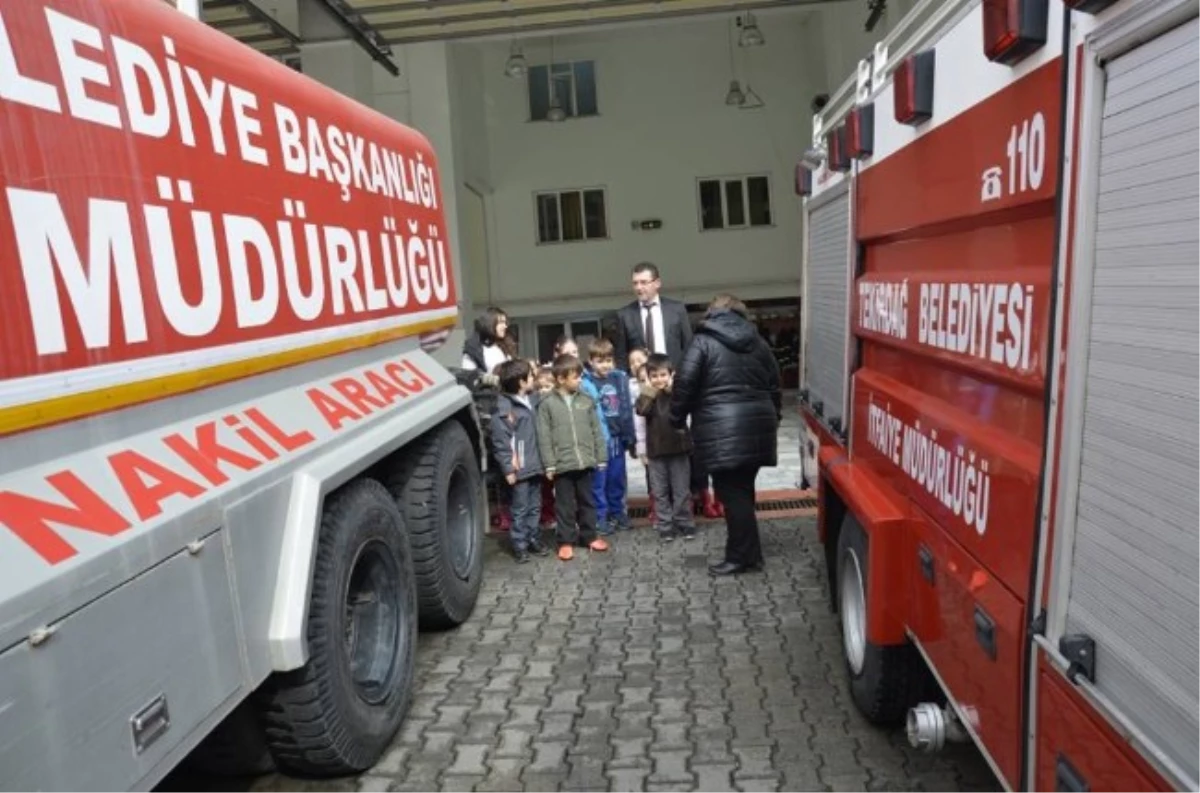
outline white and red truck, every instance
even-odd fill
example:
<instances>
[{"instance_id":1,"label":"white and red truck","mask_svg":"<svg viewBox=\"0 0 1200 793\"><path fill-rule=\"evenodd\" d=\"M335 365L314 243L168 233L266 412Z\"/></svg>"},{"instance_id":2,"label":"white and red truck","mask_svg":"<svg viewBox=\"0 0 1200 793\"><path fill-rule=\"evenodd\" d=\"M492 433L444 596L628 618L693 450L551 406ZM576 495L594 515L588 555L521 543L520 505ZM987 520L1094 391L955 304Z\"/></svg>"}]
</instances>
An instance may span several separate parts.
<instances>
[{"instance_id":1,"label":"white and red truck","mask_svg":"<svg viewBox=\"0 0 1200 793\"><path fill-rule=\"evenodd\" d=\"M806 196L802 410L819 473L819 533L826 549L831 596L840 613L847 675L858 709L879 723L906 720L910 741L932 750L953 739L973 739L1007 789L1198 789L1198 593L1198 312L1200 277L1198 2L1191 0L948 0L918 3L814 118L814 142L797 171L797 192Z\"/></svg>"},{"instance_id":2,"label":"white and red truck","mask_svg":"<svg viewBox=\"0 0 1200 793\"><path fill-rule=\"evenodd\" d=\"M418 627L456 626L471 613L479 591L486 510L478 420L470 393L426 349L456 323L456 292L436 156L427 139L160 3L144 0L24 0L0 3L0 492L0 789L122 789L151 788L198 745L214 761L248 768L269 759L290 772L337 775L369 768L399 729L410 699Z\"/></svg>"}]
</instances>

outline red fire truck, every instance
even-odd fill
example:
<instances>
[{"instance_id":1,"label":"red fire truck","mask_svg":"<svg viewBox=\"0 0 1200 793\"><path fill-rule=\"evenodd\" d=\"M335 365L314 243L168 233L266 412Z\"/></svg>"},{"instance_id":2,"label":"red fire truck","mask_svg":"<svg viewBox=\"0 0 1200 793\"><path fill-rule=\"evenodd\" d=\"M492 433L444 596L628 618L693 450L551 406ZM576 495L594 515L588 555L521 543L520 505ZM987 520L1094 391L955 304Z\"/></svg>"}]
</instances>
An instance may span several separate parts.
<instances>
[{"instance_id":1,"label":"red fire truck","mask_svg":"<svg viewBox=\"0 0 1200 793\"><path fill-rule=\"evenodd\" d=\"M1198 338L1198 3L1193 0L948 0L918 3L814 118L814 143L797 170L796 191L806 197L802 411L819 468L819 534L826 550L831 597L840 611L846 667L857 707L879 724L905 720L912 743L934 751L949 739L974 740L1005 787L1025 789L1193 789L1198 785Z\"/></svg>"}]
</instances>

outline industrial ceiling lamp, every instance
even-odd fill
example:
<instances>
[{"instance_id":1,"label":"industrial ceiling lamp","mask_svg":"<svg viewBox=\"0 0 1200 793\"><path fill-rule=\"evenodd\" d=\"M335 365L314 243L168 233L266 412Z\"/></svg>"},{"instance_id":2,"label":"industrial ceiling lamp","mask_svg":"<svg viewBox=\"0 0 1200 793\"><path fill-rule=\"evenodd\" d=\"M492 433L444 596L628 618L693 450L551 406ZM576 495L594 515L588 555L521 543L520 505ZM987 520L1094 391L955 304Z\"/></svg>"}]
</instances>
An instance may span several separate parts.
<instances>
[{"instance_id":1,"label":"industrial ceiling lamp","mask_svg":"<svg viewBox=\"0 0 1200 793\"><path fill-rule=\"evenodd\" d=\"M505 64L504 72L507 77L516 79L524 77L527 73L527 63L525 58L521 49L514 39L510 49L510 54Z\"/></svg>"},{"instance_id":2,"label":"industrial ceiling lamp","mask_svg":"<svg viewBox=\"0 0 1200 793\"><path fill-rule=\"evenodd\" d=\"M757 25L756 21L752 13L748 12L738 21L741 26L741 31L738 42L740 47L748 47L761 46L765 44L765 37Z\"/></svg>"},{"instance_id":3,"label":"industrial ceiling lamp","mask_svg":"<svg viewBox=\"0 0 1200 793\"><path fill-rule=\"evenodd\" d=\"M733 107L739 107L745 103L746 99L745 95L742 91L739 82L736 78L732 36L732 29L730 28L727 35L729 48L729 56L731 75L734 79L731 80L729 88L725 97L725 105Z\"/></svg>"},{"instance_id":4,"label":"industrial ceiling lamp","mask_svg":"<svg viewBox=\"0 0 1200 793\"><path fill-rule=\"evenodd\" d=\"M555 90L555 81L552 76L554 71L554 38L551 36L550 53L550 65L549 70L550 76L550 99L546 117L547 121L556 123L565 121L567 115Z\"/></svg>"},{"instance_id":5,"label":"industrial ceiling lamp","mask_svg":"<svg viewBox=\"0 0 1200 793\"><path fill-rule=\"evenodd\" d=\"M739 109L746 110L759 109L765 107L765 103L761 98L754 90L747 81L745 88L745 94L743 102L739 104Z\"/></svg>"},{"instance_id":6,"label":"industrial ceiling lamp","mask_svg":"<svg viewBox=\"0 0 1200 793\"><path fill-rule=\"evenodd\" d=\"M725 98L725 104L729 106L742 106L746 101L746 97L740 87L739 81L735 79L731 81L728 91Z\"/></svg>"}]
</instances>

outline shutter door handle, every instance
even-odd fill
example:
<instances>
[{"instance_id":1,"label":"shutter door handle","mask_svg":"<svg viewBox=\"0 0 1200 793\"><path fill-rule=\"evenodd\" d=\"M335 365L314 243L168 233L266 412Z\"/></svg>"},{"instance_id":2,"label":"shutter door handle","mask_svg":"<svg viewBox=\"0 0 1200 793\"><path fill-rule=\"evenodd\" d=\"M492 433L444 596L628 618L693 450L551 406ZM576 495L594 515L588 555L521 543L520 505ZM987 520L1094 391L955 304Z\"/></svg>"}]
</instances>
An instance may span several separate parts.
<instances>
[{"instance_id":1,"label":"shutter door handle","mask_svg":"<svg viewBox=\"0 0 1200 793\"><path fill-rule=\"evenodd\" d=\"M922 577L930 584L935 584L934 559L933 555L929 548L922 543L918 549L918 559Z\"/></svg>"},{"instance_id":2,"label":"shutter door handle","mask_svg":"<svg viewBox=\"0 0 1200 793\"><path fill-rule=\"evenodd\" d=\"M1056 761L1055 780L1055 791L1081 792L1090 791L1090 786L1063 754L1059 754Z\"/></svg>"},{"instance_id":3,"label":"shutter door handle","mask_svg":"<svg viewBox=\"0 0 1200 793\"><path fill-rule=\"evenodd\" d=\"M997 655L995 639L995 623L982 607L977 605L974 612L975 636L978 643L990 660L995 660Z\"/></svg>"}]
</instances>

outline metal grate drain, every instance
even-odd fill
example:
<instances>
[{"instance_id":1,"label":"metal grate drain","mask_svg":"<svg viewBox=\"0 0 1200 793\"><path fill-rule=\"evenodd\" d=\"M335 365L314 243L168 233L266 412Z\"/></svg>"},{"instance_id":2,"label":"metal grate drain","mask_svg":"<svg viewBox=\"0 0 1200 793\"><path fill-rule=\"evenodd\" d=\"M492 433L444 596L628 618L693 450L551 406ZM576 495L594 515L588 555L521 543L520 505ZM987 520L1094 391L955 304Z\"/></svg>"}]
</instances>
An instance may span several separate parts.
<instances>
[{"instance_id":1,"label":"metal grate drain","mask_svg":"<svg viewBox=\"0 0 1200 793\"><path fill-rule=\"evenodd\" d=\"M804 509L815 509L817 505L815 497L794 499L777 499L756 502L755 508L756 512L781 512ZM628 513L631 519L643 519L649 517L649 505L644 506L636 506L628 508Z\"/></svg>"}]
</instances>

